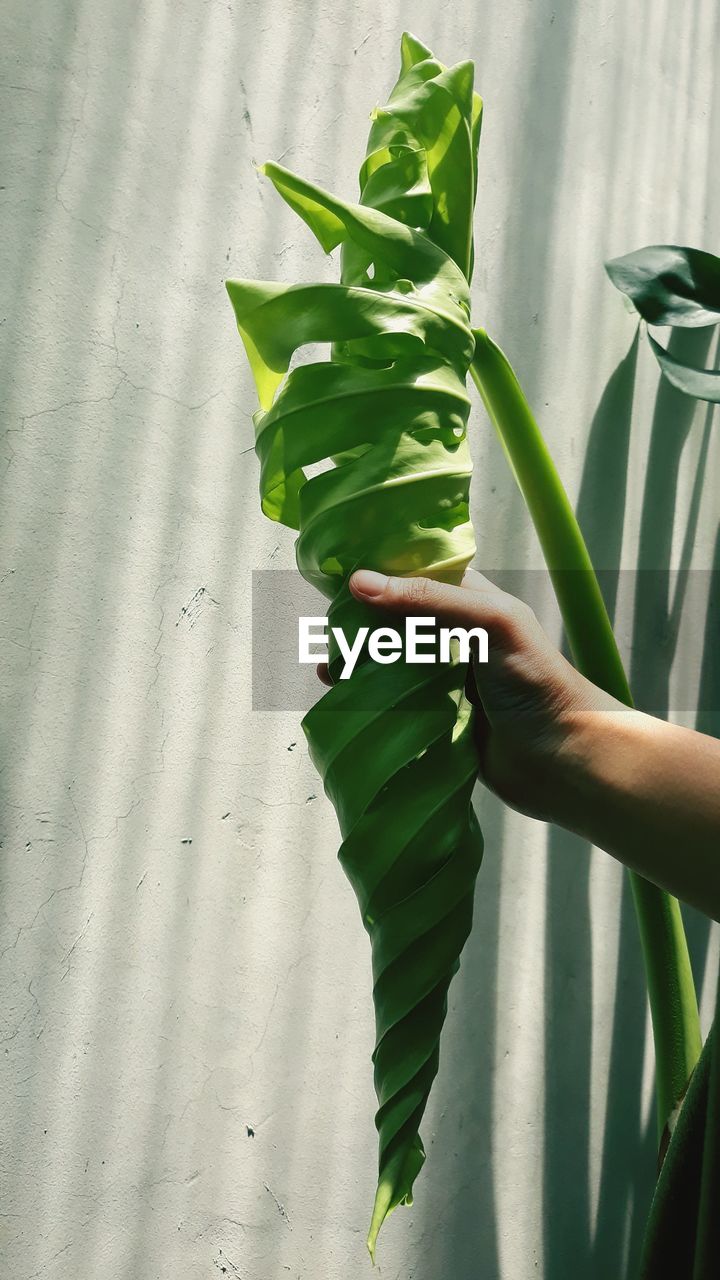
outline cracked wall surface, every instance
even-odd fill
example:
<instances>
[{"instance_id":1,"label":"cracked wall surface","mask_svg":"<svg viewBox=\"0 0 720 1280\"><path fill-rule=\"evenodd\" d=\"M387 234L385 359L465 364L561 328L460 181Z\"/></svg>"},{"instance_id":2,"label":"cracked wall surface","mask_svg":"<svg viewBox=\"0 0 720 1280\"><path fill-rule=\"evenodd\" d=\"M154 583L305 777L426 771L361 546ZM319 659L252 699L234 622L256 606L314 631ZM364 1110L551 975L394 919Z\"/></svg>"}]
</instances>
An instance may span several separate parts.
<instances>
[{"instance_id":1,"label":"cracked wall surface","mask_svg":"<svg viewBox=\"0 0 720 1280\"><path fill-rule=\"evenodd\" d=\"M599 565L651 568L677 562L689 517L696 520L693 568L716 562L720 445L706 418L659 389L656 368L602 270L603 259L658 240L716 249L720 207L717 7L712 0L491 1L343 3L338 0L5 0L0 17L0 208L0 474L0 682L3 728L0 767L0 1271L16 1280L208 1280L220 1273L249 1280L358 1280L369 1273L364 1241L375 1180L370 956L353 897L336 862L337 828L304 747L298 712L251 711L251 570L294 566L291 536L260 517L251 418L256 400L222 284L226 276L333 280L336 268L253 167L271 158L352 197L372 106L383 101L396 74L400 31L410 27L447 62L473 57L486 106L478 204L474 314L509 351L538 413ZM636 1253L653 1170L652 1062L636 933L621 871L603 855L477 796L488 849L478 885L475 929L453 988L439 1078L423 1129L429 1156L413 1208L393 1216L380 1242L378 1274L391 1280L512 1280L619 1275ZM473 411L474 510L482 568L538 569L542 561L498 446L479 406ZM653 689L692 724L698 681L692 653L703 619L662 653ZM718 941L700 917L687 915L707 1027Z\"/></svg>"}]
</instances>

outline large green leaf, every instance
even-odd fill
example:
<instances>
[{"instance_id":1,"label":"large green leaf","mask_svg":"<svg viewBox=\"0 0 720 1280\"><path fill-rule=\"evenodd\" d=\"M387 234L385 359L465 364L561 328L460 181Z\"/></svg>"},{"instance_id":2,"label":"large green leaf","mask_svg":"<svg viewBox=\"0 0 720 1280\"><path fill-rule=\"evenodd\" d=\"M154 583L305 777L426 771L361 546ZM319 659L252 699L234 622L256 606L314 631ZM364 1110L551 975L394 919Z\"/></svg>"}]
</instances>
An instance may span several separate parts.
<instances>
[{"instance_id":1,"label":"large green leaf","mask_svg":"<svg viewBox=\"0 0 720 1280\"><path fill-rule=\"evenodd\" d=\"M653 245L607 262L606 269L613 284L630 299L640 316L650 325L690 328L711 326L720 322L720 258L707 252L691 248L671 245ZM683 362L670 355L652 335L648 334L649 343L666 378L679 390L690 396L712 402L720 402L720 373Z\"/></svg>"},{"instance_id":2,"label":"large green leaf","mask_svg":"<svg viewBox=\"0 0 720 1280\"><path fill-rule=\"evenodd\" d=\"M422 573L458 582L476 550L468 505L471 466L465 431L470 406L464 383L474 348L468 299L481 108L469 62L447 70L414 36L402 39L401 72L386 109L376 111L360 180L361 202L348 203L273 163L263 171L328 252L341 245L341 283L305 285L230 281L227 286L261 402L254 417L263 511L300 532L295 548L299 570L330 599L330 621L351 637L361 625L378 621L348 593L347 578L358 565L398 574ZM425 1158L419 1128L438 1063L448 989L471 925L474 884L482 854L482 838L470 804L476 769L471 708L464 695L465 669L459 662L433 666L373 664L364 656L348 681L340 681L310 710L303 723L311 754L338 815L342 837L339 859L353 887L372 946L376 1039L373 1061L378 1104L379 1176L368 1242L372 1255L382 1221L396 1205L411 1202L413 1183ZM331 342L330 360L289 368L295 350L309 342ZM308 478L306 468L328 459L334 466Z\"/></svg>"}]
</instances>

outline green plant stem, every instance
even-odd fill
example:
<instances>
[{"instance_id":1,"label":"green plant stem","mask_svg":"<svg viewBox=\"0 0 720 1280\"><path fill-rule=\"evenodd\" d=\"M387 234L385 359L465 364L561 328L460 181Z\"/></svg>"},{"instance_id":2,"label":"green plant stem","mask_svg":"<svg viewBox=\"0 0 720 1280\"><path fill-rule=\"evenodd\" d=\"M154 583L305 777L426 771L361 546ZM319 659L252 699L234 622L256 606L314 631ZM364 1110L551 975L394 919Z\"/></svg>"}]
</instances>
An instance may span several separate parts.
<instances>
[{"instance_id":1,"label":"green plant stem","mask_svg":"<svg viewBox=\"0 0 720 1280\"><path fill-rule=\"evenodd\" d=\"M508 360L483 330L475 330L476 348L470 369L532 518L553 583L573 657L580 672L629 707L634 704L600 588L578 522L541 433ZM629 872L644 957L655 1045L658 1132L661 1152L665 1147L675 1110L681 1101L702 1047L696 996L682 918L677 900L633 872Z\"/></svg>"}]
</instances>

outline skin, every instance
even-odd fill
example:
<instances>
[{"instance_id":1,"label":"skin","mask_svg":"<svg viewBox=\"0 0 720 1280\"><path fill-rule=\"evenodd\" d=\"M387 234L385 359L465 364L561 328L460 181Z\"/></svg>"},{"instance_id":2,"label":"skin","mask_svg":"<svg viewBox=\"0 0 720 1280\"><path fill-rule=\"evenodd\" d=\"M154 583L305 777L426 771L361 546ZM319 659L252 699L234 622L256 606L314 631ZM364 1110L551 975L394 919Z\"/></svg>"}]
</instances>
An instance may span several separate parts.
<instances>
[{"instance_id":1,"label":"skin","mask_svg":"<svg viewBox=\"0 0 720 1280\"><path fill-rule=\"evenodd\" d=\"M716 919L720 919L720 741L625 707L578 673L546 636L531 608L471 569L458 587L420 577L395 578L360 569L350 579L350 589L359 600L398 614L433 616L441 626L485 627L489 640L488 664L473 662L467 690L477 708L478 773L485 785L513 809L572 830L654 883ZM317 674L329 684L327 668L321 665Z\"/></svg>"}]
</instances>

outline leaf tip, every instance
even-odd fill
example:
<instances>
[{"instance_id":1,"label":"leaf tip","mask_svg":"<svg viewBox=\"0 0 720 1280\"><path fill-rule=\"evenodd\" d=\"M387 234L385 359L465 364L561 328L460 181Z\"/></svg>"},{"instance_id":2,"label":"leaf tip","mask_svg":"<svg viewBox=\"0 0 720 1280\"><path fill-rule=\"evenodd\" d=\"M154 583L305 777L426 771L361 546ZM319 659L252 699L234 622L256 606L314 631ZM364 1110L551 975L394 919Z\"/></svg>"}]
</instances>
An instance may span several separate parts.
<instances>
[{"instance_id":1,"label":"leaf tip","mask_svg":"<svg viewBox=\"0 0 720 1280\"><path fill-rule=\"evenodd\" d=\"M432 50L410 32L406 30L401 34L401 57L402 71L406 72L419 62L433 57Z\"/></svg>"},{"instance_id":2,"label":"leaf tip","mask_svg":"<svg viewBox=\"0 0 720 1280\"><path fill-rule=\"evenodd\" d=\"M379 1233L385 1219L392 1210L393 1186L391 1181L381 1178L377 1188L367 1240L367 1247L373 1266L375 1266L375 1254Z\"/></svg>"},{"instance_id":3,"label":"leaf tip","mask_svg":"<svg viewBox=\"0 0 720 1280\"><path fill-rule=\"evenodd\" d=\"M614 284L618 271L618 267L622 260L621 258L613 258L605 261L604 264L604 270L610 279Z\"/></svg>"}]
</instances>

